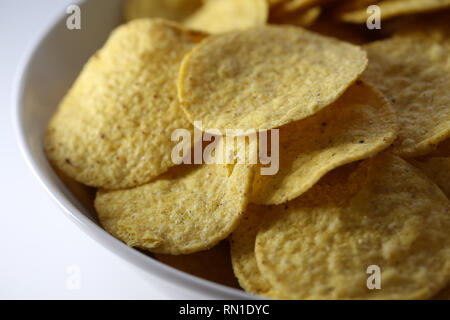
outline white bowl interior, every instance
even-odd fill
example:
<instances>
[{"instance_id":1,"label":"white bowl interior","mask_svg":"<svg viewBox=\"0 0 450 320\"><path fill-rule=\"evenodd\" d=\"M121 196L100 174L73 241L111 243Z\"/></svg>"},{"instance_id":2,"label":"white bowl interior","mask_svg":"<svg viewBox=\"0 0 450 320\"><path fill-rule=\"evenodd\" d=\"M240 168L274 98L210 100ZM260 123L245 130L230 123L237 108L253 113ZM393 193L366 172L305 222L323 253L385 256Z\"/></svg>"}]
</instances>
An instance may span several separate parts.
<instances>
[{"instance_id":1,"label":"white bowl interior","mask_svg":"<svg viewBox=\"0 0 450 320\"><path fill-rule=\"evenodd\" d=\"M229 298L233 299L250 298L246 293L191 276L164 265L136 250L129 248L112 237L99 227L93 208L73 194L58 177L49 164L43 151L43 135L48 122L62 98L70 87L89 57L102 46L112 29L122 22L122 0L89 0L81 4L82 21L80 30L69 30L66 26L66 16L62 17L39 41L35 47L27 54L17 81L15 98L17 131L22 149L35 174L52 196L63 208L66 213L86 232L106 247L142 269L152 276L169 283L173 289L182 287L189 292L195 292L191 297L200 298Z\"/></svg>"},{"instance_id":2,"label":"white bowl interior","mask_svg":"<svg viewBox=\"0 0 450 320\"><path fill-rule=\"evenodd\" d=\"M54 182L55 175L48 163L43 150L43 133L50 118L55 111L59 103L70 87L91 55L102 46L112 29L119 25L122 20L121 12L122 0L108 0L108 8L102 8L101 1L86 1L81 7L82 17L82 30L69 30L66 26L64 17L54 25L42 40L27 63L27 67L23 74L22 110L20 119L27 145L30 149L33 158L41 171ZM64 195L68 197L79 210L93 221L95 221L95 213L85 208L76 197L64 190ZM56 184L60 189L63 185L59 180Z\"/></svg>"}]
</instances>

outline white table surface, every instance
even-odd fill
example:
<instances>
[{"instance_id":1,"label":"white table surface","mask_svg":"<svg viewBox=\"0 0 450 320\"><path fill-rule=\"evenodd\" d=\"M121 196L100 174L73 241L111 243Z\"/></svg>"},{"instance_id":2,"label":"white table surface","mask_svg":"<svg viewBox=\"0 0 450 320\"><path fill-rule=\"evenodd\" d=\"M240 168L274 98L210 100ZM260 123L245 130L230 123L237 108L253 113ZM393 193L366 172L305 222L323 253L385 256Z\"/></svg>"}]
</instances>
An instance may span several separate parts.
<instances>
[{"instance_id":1,"label":"white table surface","mask_svg":"<svg viewBox=\"0 0 450 320\"><path fill-rule=\"evenodd\" d=\"M28 168L19 151L13 131L11 98L12 82L18 62L23 51L56 15L63 14L68 5L74 1L62 0L0 0L0 235L0 299L166 299L149 284L134 267L112 254L92 240L67 219L39 184ZM69 272L73 266L79 271L79 288L73 289L67 282L71 280Z\"/></svg>"}]
</instances>

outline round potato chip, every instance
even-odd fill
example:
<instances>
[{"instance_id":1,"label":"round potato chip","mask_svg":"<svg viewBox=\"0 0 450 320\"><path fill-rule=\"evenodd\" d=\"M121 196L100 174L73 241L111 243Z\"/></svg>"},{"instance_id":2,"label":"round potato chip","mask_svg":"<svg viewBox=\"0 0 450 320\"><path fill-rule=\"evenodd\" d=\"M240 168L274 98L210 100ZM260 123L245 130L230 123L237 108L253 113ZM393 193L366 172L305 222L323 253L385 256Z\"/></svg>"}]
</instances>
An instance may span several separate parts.
<instances>
[{"instance_id":1,"label":"round potato chip","mask_svg":"<svg viewBox=\"0 0 450 320\"><path fill-rule=\"evenodd\" d=\"M149 250L153 252L167 254L187 254L211 248L232 233L237 226L245 210L247 203L249 187L253 178L253 169L244 165L227 166L223 165L208 165L183 165L173 168L168 172L157 179L145 185L132 189L113 191L100 190L96 196L95 205L100 221L106 230L130 246Z\"/></svg>"},{"instance_id":2,"label":"round potato chip","mask_svg":"<svg viewBox=\"0 0 450 320\"><path fill-rule=\"evenodd\" d=\"M149 20L135 20L115 30L103 48L89 60L73 86L62 102L47 129L45 141L45 150L50 161L67 175L89 186L116 189L131 187L143 184L168 170L173 164L171 157L172 148L178 143L170 140L174 130L184 128L192 131L193 128L181 108L177 98L176 79L182 58L195 44L188 32L181 29L176 25L158 19Z\"/></svg>"},{"instance_id":3,"label":"round potato chip","mask_svg":"<svg viewBox=\"0 0 450 320\"><path fill-rule=\"evenodd\" d=\"M450 65L448 57L448 48L433 40L412 38L393 38L386 40L375 42L365 46L369 56L370 63L362 78L371 83L383 93L391 102L398 116L400 129L398 138L394 143L393 149L395 153L405 157L413 157L425 154L431 151L437 144L450 136L450 97L447 92L450 85Z\"/></svg>"},{"instance_id":4,"label":"round potato chip","mask_svg":"<svg viewBox=\"0 0 450 320\"><path fill-rule=\"evenodd\" d=\"M418 170L396 156L386 153L361 163L356 170L332 175L329 181L326 177L307 194L283 206L277 206L266 218L257 235L255 250L258 266L274 287L293 299L415 299L430 298L445 286L450 278L450 203L446 196ZM368 285L374 284L368 266L378 267L382 290L369 290Z\"/></svg>"},{"instance_id":5,"label":"round potato chip","mask_svg":"<svg viewBox=\"0 0 450 320\"><path fill-rule=\"evenodd\" d=\"M232 270L230 255L230 247L228 241L224 240L216 246L209 250L199 252L188 255L173 255L155 254L155 257L160 261L179 270L207 280L211 281L235 288L240 288Z\"/></svg>"},{"instance_id":6,"label":"round potato chip","mask_svg":"<svg viewBox=\"0 0 450 320\"><path fill-rule=\"evenodd\" d=\"M263 26L241 31L208 37L185 58L181 69L178 86L180 98L187 114L191 121L202 121L203 127L222 130L231 129L247 130L252 129L270 129L313 115L339 98L346 88L352 84L364 70L367 64L366 53L358 47L312 33L302 29L290 26Z\"/></svg>"},{"instance_id":7,"label":"round potato chip","mask_svg":"<svg viewBox=\"0 0 450 320\"><path fill-rule=\"evenodd\" d=\"M424 12L450 7L450 0L384 0L378 1L362 0L356 0L355 4L349 3L351 4L344 3L344 7L337 9L338 13L337 15L340 20L353 23L366 23L367 20L374 12L367 12L367 6L374 4L378 6L380 10L381 18L386 19L402 15ZM355 8L352 10L349 8Z\"/></svg>"},{"instance_id":8,"label":"round potato chip","mask_svg":"<svg viewBox=\"0 0 450 320\"><path fill-rule=\"evenodd\" d=\"M389 147L396 137L398 130L396 117L389 104L380 93L361 81L359 81L347 90L342 97L332 104L313 116L284 126L280 128L279 157L279 172L274 175L261 175L260 170L257 170L252 193L251 202L266 205L279 204L294 199L312 187L320 178L333 169L348 163L373 156L382 150Z\"/></svg>"},{"instance_id":9,"label":"round potato chip","mask_svg":"<svg viewBox=\"0 0 450 320\"><path fill-rule=\"evenodd\" d=\"M269 209L265 207L254 205L249 205L243 218L239 226L233 233L230 239L231 247L231 260L234 273L243 289L252 294L273 298L282 298L281 293L273 289L271 285L258 268L255 255L255 242L256 236L265 213Z\"/></svg>"},{"instance_id":10,"label":"round potato chip","mask_svg":"<svg viewBox=\"0 0 450 320\"><path fill-rule=\"evenodd\" d=\"M436 183L447 196L450 200L450 158L440 157L432 157L424 159L411 161L412 164L420 169L435 183Z\"/></svg>"},{"instance_id":11,"label":"round potato chip","mask_svg":"<svg viewBox=\"0 0 450 320\"><path fill-rule=\"evenodd\" d=\"M205 3L203 7L185 21L184 25L190 28L197 30L205 31L209 33L221 33L233 30L244 29L263 24L265 24L268 18L268 4L266 0L212 0Z\"/></svg>"},{"instance_id":12,"label":"round potato chip","mask_svg":"<svg viewBox=\"0 0 450 320\"><path fill-rule=\"evenodd\" d=\"M203 2L202 0L125 0L124 15L126 21L142 18L153 18L158 17L180 22L181 22L200 8Z\"/></svg>"}]
</instances>

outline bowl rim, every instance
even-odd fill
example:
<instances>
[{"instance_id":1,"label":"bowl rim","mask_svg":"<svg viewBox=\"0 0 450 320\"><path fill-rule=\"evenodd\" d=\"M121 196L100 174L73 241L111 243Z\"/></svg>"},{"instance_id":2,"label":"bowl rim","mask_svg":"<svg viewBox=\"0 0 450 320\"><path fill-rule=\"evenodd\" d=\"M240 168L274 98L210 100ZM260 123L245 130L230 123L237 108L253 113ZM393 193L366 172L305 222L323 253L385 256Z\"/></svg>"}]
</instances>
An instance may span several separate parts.
<instances>
[{"instance_id":1,"label":"bowl rim","mask_svg":"<svg viewBox=\"0 0 450 320\"><path fill-rule=\"evenodd\" d=\"M42 172L30 149L25 134L23 119L23 96L25 88L26 76L31 65L33 58L43 42L49 35L64 19L64 15L60 13L50 22L33 38L29 41L18 62L13 81L11 99L13 128L20 151L28 167L43 188L58 205L66 217L87 235L106 249L132 265L145 272L175 286L180 286L206 296L210 293L225 299L262 299L246 292L203 279L171 267L128 246L112 236L88 218L69 201L66 197ZM81 6L88 0L79 0L72 3Z\"/></svg>"}]
</instances>

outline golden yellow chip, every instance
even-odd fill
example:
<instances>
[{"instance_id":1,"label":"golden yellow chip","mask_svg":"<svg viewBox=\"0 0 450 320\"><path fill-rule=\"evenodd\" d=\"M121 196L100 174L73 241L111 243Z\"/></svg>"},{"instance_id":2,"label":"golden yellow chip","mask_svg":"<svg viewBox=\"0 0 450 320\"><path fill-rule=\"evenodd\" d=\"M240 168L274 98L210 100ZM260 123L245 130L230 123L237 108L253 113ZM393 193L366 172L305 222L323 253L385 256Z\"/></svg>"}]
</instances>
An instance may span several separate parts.
<instances>
[{"instance_id":1,"label":"golden yellow chip","mask_svg":"<svg viewBox=\"0 0 450 320\"><path fill-rule=\"evenodd\" d=\"M124 15L126 21L142 18L153 18L158 17L180 22L181 22L200 8L203 2L202 0L125 0Z\"/></svg>"},{"instance_id":2,"label":"golden yellow chip","mask_svg":"<svg viewBox=\"0 0 450 320\"><path fill-rule=\"evenodd\" d=\"M279 159L279 172L275 175L261 175L258 169L253 185L253 191L251 202L265 205L278 204L294 199L312 187L320 178L333 169L348 163L370 157L391 145L397 135L397 122L394 112L389 104L380 93L361 81L359 81L347 90L342 97L334 103L313 116L287 125L280 128Z\"/></svg>"},{"instance_id":3,"label":"golden yellow chip","mask_svg":"<svg viewBox=\"0 0 450 320\"><path fill-rule=\"evenodd\" d=\"M256 205L249 205L245 214L238 228L233 233L231 237L231 260L234 273L238 280L240 285L248 292L257 295L274 298L282 298L281 293L275 291L268 281L260 271L257 265L255 254L255 239L264 215L270 208Z\"/></svg>"},{"instance_id":4,"label":"golden yellow chip","mask_svg":"<svg viewBox=\"0 0 450 320\"><path fill-rule=\"evenodd\" d=\"M393 149L395 153L405 157L413 157L425 154L431 151L437 144L450 136L450 96L447 91L450 86L450 65L448 57L449 52L447 47L433 40L412 38L395 38L368 44L365 48L368 52L370 63L362 78L371 83L383 93L389 99L397 113L400 127L399 137L394 143Z\"/></svg>"},{"instance_id":5,"label":"golden yellow chip","mask_svg":"<svg viewBox=\"0 0 450 320\"><path fill-rule=\"evenodd\" d=\"M339 174L328 181L326 177L302 197L284 205L276 206L261 227L257 235L255 250L258 266L273 287L293 299L413 299L430 298L448 284L450 277L450 202L437 186L430 181L417 169L395 156L386 153L361 163L354 172Z\"/></svg>"},{"instance_id":6,"label":"golden yellow chip","mask_svg":"<svg viewBox=\"0 0 450 320\"><path fill-rule=\"evenodd\" d=\"M242 130L275 128L296 120L303 119L316 113L339 98L342 93L353 83L364 70L367 64L366 53L358 47L329 38L322 37L302 29L290 26L262 26L247 30L228 33L209 37L196 47L185 59L182 65L178 86L180 99L191 121L201 121L206 130L212 128L222 130L238 128Z\"/></svg>"},{"instance_id":7,"label":"golden yellow chip","mask_svg":"<svg viewBox=\"0 0 450 320\"><path fill-rule=\"evenodd\" d=\"M355 5L350 2L350 6L346 3L344 3L344 7L339 10L338 17L342 21L354 23L365 23L369 17L374 13L372 12L367 13L367 7L373 4L378 6L380 10L381 18L386 19L402 15L425 12L450 7L450 0L384 0L378 1L356 0Z\"/></svg>"},{"instance_id":8,"label":"golden yellow chip","mask_svg":"<svg viewBox=\"0 0 450 320\"><path fill-rule=\"evenodd\" d=\"M237 226L246 208L249 189L253 176L253 169L244 165L205 165L183 165L173 168L168 172L148 184L132 189L113 191L100 190L96 196L95 205L100 221L106 230L130 246L149 250L153 252L167 254L187 254L211 248L232 233Z\"/></svg>"},{"instance_id":9,"label":"golden yellow chip","mask_svg":"<svg viewBox=\"0 0 450 320\"><path fill-rule=\"evenodd\" d=\"M62 102L47 129L45 143L45 150L50 161L67 175L89 186L117 189L140 185L168 170L172 165L171 152L176 143L171 141L171 135L175 129L193 129L181 108L177 98L176 80L181 59L195 44L189 33L181 29L176 25L157 19L149 20L135 20L115 30L103 48L91 58Z\"/></svg>"},{"instance_id":10,"label":"golden yellow chip","mask_svg":"<svg viewBox=\"0 0 450 320\"><path fill-rule=\"evenodd\" d=\"M205 31L209 33L221 33L233 30L244 29L259 25L265 24L268 18L268 3L264 0L212 0L206 2L203 7L185 21L184 25L190 28L197 30Z\"/></svg>"},{"instance_id":11,"label":"golden yellow chip","mask_svg":"<svg viewBox=\"0 0 450 320\"><path fill-rule=\"evenodd\" d=\"M411 161L413 165L421 169L433 182L437 184L446 195L450 199L450 158L440 157L433 157L424 159Z\"/></svg>"},{"instance_id":12,"label":"golden yellow chip","mask_svg":"<svg viewBox=\"0 0 450 320\"><path fill-rule=\"evenodd\" d=\"M222 284L230 287L239 288L239 285L233 273L230 256L230 247L228 241L224 240L216 246L209 250L195 253L188 255L173 255L155 254L155 257L160 261L182 271L204 279Z\"/></svg>"}]
</instances>

